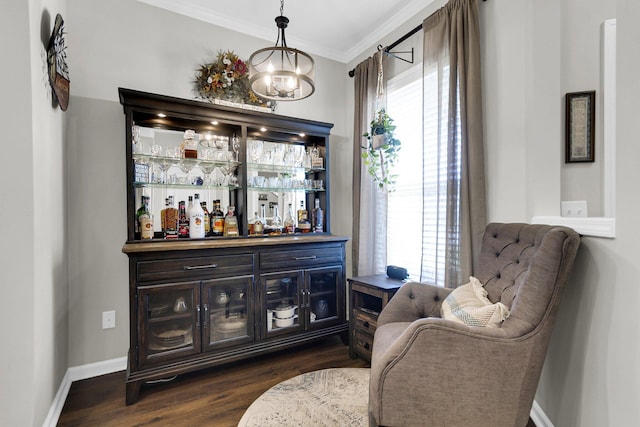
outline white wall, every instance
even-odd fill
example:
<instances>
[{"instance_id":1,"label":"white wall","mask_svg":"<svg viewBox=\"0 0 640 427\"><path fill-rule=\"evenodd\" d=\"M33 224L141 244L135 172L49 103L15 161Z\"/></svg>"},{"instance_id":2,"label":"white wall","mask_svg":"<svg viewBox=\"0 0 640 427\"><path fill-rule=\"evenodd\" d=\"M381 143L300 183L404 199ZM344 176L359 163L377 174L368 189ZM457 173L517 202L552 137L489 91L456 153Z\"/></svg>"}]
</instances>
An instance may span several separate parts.
<instances>
[{"instance_id":1,"label":"white wall","mask_svg":"<svg viewBox=\"0 0 640 427\"><path fill-rule=\"evenodd\" d=\"M254 50L273 44L276 40L261 40L134 1L67 0L70 67L73 71L69 134L69 254L70 319L69 366L75 366L125 356L129 346L128 301L128 258L120 251L126 239L125 137L123 108L119 103L117 88L123 87L185 98L194 99L192 83L199 64L213 59L218 50L232 50L242 58L248 58ZM332 185L332 232L349 236L350 212L343 202L345 195L350 195L350 176L343 176L344 167L349 167L351 149L346 136L346 78L344 64L315 56L317 71L317 90L312 97L293 103L280 102L276 113L334 123L331 139ZM101 330L101 313L106 310L116 310L116 329Z\"/></svg>"},{"instance_id":2,"label":"white wall","mask_svg":"<svg viewBox=\"0 0 640 427\"><path fill-rule=\"evenodd\" d=\"M602 110L597 117L598 132L596 162L588 165L564 165L564 93L592 89L597 91L599 109L602 101L602 21L617 16L618 40L617 200L616 239L583 237L574 272L564 298L536 397L537 402L556 427L628 426L637 424L640 413L639 329L634 317L640 292L637 283L639 272L636 243L639 237L634 211L640 209L636 183L640 181L635 111L640 89L637 81L639 34L636 23L640 16L640 5L633 1L604 2L597 0L496 1L481 3L482 10L486 150L488 173L489 219L493 221L529 221L533 215L559 215L561 199L587 199L591 215L601 213L602 145Z\"/></svg>"},{"instance_id":3,"label":"white wall","mask_svg":"<svg viewBox=\"0 0 640 427\"><path fill-rule=\"evenodd\" d=\"M0 169L0 198L4 206L0 211L0 220L6 224L0 256L2 263L0 271L3 335L2 368L0 380L0 425L42 425L67 367L67 307L65 194L64 164L65 120L62 112L52 107L43 54L50 35L56 12L65 15L64 1L12 0L4 3L0 21L7 51L0 76L5 101L0 109L5 135L2 142L4 166Z\"/></svg>"}]
</instances>

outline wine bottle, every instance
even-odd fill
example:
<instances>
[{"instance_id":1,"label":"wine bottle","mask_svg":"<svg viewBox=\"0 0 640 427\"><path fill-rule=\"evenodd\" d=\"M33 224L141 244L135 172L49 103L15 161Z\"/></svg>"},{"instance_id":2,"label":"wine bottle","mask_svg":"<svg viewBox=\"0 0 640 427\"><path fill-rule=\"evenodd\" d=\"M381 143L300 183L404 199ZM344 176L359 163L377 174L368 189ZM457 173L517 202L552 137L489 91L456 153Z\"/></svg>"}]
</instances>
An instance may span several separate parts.
<instances>
[{"instance_id":1,"label":"wine bottle","mask_svg":"<svg viewBox=\"0 0 640 427\"><path fill-rule=\"evenodd\" d=\"M205 236L209 236L211 231L210 222L210 214L207 207L207 202L202 200L201 205L202 209L204 213L204 228Z\"/></svg>"},{"instance_id":2,"label":"wine bottle","mask_svg":"<svg viewBox=\"0 0 640 427\"><path fill-rule=\"evenodd\" d=\"M189 237L189 223L186 211L185 201L180 201L178 211L179 211L178 216L178 237L183 238Z\"/></svg>"},{"instance_id":3,"label":"wine bottle","mask_svg":"<svg viewBox=\"0 0 640 427\"><path fill-rule=\"evenodd\" d=\"M141 238L141 230L140 217L148 208L150 197L142 195L141 198L141 205L136 212L135 228L134 232L134 236L136 240Z\"/></svg>"},{"instance_id":4,"label":"wine bottle","mask_svg":"<svg viewBox=\"0 0 640 427\"><path fill-rule=\"evenodd\" d=\"M154 232L153 215L149 207L150 199L149 197L146 197L146 203L143 203L142 209L144 210L140 213L139 217L141 235L141 239L145 240L154 238Z\"/></svg>"}]
</instances>

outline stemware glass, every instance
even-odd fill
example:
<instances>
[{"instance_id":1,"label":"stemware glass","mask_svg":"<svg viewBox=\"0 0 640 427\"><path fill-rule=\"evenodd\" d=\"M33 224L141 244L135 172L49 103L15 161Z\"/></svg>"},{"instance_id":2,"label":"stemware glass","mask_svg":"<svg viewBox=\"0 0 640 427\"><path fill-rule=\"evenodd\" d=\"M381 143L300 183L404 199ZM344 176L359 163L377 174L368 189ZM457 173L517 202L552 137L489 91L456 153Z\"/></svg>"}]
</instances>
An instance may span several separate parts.
<instances>
[{"instance_id":1,"label":"stemware glass","mask_svg":"<svg viewBox=\"0 0 640 427\"><path fill-rule=\"evenodd\" d=\"M255 140L251 140L249 146L249 155L253 163L257 163L260 158L261 158L263 153L264 145L263 141Z\"/></svg>"}]
</instances>

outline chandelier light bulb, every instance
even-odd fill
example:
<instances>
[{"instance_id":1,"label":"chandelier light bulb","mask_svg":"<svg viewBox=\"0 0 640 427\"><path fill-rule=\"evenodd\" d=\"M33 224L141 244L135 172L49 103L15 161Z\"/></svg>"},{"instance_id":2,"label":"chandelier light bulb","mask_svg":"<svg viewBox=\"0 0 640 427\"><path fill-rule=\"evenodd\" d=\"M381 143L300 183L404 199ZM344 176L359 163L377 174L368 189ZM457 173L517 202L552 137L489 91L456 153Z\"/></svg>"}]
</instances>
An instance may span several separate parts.
<instances>
[{"instance_id":1,"label":"chandelier light bulb","mask_svg":"<svg viewBox=\"0 0 640 427\"><path fill-rule=\"evenodd\" d=\"M313 58L305 52L287 46L285 36L285 30L290 20L283 15L284 0L281 0L280 16L275 18L278 29L278 37L275 46L261 49L253 53L249 59L249 83L252 91L259 97L278 101L283 101L304 99L315 92L315 64Z\"/></svg>"}]
</instances>

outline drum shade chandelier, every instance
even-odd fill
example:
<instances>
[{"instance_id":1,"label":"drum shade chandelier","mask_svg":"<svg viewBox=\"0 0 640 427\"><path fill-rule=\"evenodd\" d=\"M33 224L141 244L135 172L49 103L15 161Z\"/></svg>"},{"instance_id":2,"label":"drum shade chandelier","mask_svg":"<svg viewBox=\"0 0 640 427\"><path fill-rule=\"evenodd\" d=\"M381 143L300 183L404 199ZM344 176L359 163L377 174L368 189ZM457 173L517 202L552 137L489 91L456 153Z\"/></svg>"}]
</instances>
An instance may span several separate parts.
<instances>
[{"instance_id":1,"label":"drum shade chandelier","mask_svg":"<svg viewBox=\"0 0 640 427\"><path fill-rule=\"evenodd\" d=\"M311 95L315 90L314 78L315 74L315 67L313 58L303 51L286 46L285 30L289 22L288 18L283 16L284 0L281 0L280 13L275 19L278 29L278 36L275 46L261 49L253 53L249 59L249 80L251 88L258 96L268 99L279 101L290 101L303 99Z\"/></svg>"}]
</instances>

